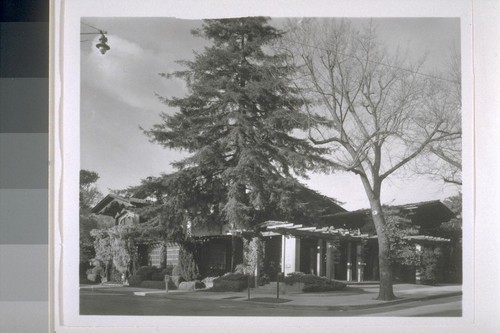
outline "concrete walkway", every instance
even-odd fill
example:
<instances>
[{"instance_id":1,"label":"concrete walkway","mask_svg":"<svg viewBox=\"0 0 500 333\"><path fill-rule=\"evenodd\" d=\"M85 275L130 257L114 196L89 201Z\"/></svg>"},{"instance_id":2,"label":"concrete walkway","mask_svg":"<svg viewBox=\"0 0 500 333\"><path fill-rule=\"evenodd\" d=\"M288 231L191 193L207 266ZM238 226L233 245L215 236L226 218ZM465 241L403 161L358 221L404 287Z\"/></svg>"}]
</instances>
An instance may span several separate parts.
<instances>
[{"instance_id":1,"label":"concrete walkway","mask_svg":"<svg viewBox=\"0 0 500 333\"><path fill-rule=\"evenodd\" d=\"M162 297L173 299L225 300L250 302L279 306L287 306L336 310L361 309L391 305L419 300L462 295L462 285L451 285L429 286L409 284L394 284L394 292L397 299L389 301L381 301L377 300L379 285L372 285L350 285L345 290L332 292L302 293L280 293L279 301L277 301L276 290L260 288L250 290L250 300L248 300L248 294L247 290L239 292L215 292L203 290L192 291L168 290L170 291L139 288L108 286L94 286L98 289L107 288L110 292L117 291L131 293L137 296Z\"/></svg>"}]
</instances>

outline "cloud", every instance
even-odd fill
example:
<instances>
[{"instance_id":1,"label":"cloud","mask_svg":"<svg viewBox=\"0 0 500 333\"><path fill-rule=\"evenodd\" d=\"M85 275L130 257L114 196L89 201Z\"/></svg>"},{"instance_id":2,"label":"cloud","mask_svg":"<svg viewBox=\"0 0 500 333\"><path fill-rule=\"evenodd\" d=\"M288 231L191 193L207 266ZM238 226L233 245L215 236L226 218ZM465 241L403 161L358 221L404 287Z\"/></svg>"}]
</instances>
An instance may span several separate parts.
<instances>
[{"instance_id":1,"label":"cloud","mask_svg":"<svg viewBox=\"0 0 500 333\"><path fill-rule=\"evenodd\" d=\"M117 36L109 35L107 40L111 48L103 57L97 48L93 47L87 52L82 52L82 70L81 74L83 94L88 87L98 87L103 94L107 94L139 110L158 110L162 108L154 92L162 94L175 95L183 94L184 86L182 82L174 80L167 80L160 77L157 73L173 71L175 66L175 54L149 49L145 49L136 43Z\"/></svg>"}]
</instances>

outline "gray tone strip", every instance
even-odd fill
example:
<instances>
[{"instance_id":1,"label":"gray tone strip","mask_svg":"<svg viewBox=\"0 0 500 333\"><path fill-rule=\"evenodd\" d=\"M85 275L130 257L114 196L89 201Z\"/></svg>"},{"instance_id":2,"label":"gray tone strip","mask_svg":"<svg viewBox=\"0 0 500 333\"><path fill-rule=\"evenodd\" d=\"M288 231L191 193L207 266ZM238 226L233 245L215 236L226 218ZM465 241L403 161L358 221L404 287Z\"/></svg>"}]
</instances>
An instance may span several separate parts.
<instances>
[{"instance_id":1,"label":"gray tone strip","mask_svg":"<svg viewBox=\"0 0 500 333\"><path fill-rule=\"evenodd\" d=\"M44 133L48 132L48 78L0 78L0 133Z\"/></svg>"},{"instance_id":2,"label":"gray tone strip","mask_svg":"<svg viewBox=\"0 0 500 333\"><path fill-rule=\"evenodd\" d=\"M48 22L2 22L0 25L0 48L3 52L0 52L0 77L27 77L31 78L38 77L48 77L48 56L49 48L47 47L49 35L48 32Z\"/></svg>"},{"instance_id":3,"label":"gray tone strip","mask_svg":"<svg viewBox=\"0 0 500 333\"><path fill-rule=\"evenodd\" d=\"M11 333L23 332L30 333L48 333L48 321L49 315L48 306L48 302L0 302L0 332Z\"/></svg>"},{"instance_id":4,"label":"gray tone strip","mask_svg":"<svg viewBox=\"0 0 500 333\"><path fill-rule=\"evenodd\" d=\"M28 133L0 133L0 188L31 189L39 189L48 188L48 134L44 133L38 133L34 134Z\"/></svg>"},{"instance_id":5,"label":"gray tone strip","mask_svg":"<svg viewBox=\"0 0 500 333\"><path fill-rule=\"evenodd\" d=\"M0 282L0 301L48 301L48 245L0 245Z\"/></svg>"},{"instance_id":6,"label":"gray tone strip","mask_svg":"<svg viewBox=\"0 0 500 333\"><path fill-rule=\"evenodd\" d=\"M48 190L44 189L0 189L0 244L48 244Z\"/></svg>"}]
</instances>

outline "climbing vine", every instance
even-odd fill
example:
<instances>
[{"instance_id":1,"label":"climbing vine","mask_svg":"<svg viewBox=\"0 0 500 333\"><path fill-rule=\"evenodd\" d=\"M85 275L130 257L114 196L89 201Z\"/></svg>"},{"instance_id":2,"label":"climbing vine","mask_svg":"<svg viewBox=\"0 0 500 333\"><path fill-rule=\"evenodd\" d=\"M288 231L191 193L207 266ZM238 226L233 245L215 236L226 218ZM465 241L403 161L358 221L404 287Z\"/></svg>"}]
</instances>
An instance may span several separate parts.
<instances>
[{"instance_id":1,"label":"climbing vine","mask_svg":"<svg viewBox=\"0 0 500 333\"><path fill-rule=\"evenodd\" d=\"M134 240L137 234L137 228L134 226L126 226L119 225L106 229L95 229L91 231L91 236L95 238L94 244L96 256L95 255L94 262L95 262L103 267L105 276L109 276L110 263L112 262L114 266L122 275L126 276L130 274L132 269L131 265L137 256L137 251Z\"/></svg>"}]
</instances>

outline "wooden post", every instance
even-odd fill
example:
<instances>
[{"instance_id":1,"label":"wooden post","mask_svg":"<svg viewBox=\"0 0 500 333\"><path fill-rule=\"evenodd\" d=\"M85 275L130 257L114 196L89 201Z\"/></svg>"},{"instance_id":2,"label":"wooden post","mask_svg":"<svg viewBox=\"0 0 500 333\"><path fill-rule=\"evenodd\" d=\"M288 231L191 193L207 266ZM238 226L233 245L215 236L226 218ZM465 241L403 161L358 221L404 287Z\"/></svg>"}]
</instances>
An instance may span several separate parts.
<instances>
[{"instance_id":1,"label":"wooden post","mask_svg":"<svg viewBox=\"0 0 500 333\"><path fill-rule=\"evenodd\" d=\"M325 272L323 270L322 260L323 258L323 247L324 247L323 243L323 239L318 239L317 251L316 260L316 272L318 276L324 276L325 274Z\"/></svg>"},{"instance_id":2,"label":"wooden post","mask_svg":"<svg viewBox=\"0 0 500 333\"><path fill-rule=\"evenodd\" d=\"M280 285L279 287L280 283L280 278L282 274L283 273L279 272L277 274L277 280L276 278L277 282L276 284L277 286L277 301L279 298L279 291Z\"/></svg>"},{"instance_id":3,"label":"wooden post","mask_svg":"<svg viewBox=\"0 0 500 333\"><path fill-rule=\"evenodd\" d=\"M260 263L262 252L262 240L257 237L256 237L252 240L255 242L256 246L256 265L254 273L255 278L254 281L254 288L258 288L259 284L260 276Z\"/></svg>"},{"instance_id":4,"label":"wooden post","mask_svg":"<svg viewBox=\"0 0 500 333\"><path fill-rule=\"evenodd\" d=\"M362 244L358 244L357 246L356 244L356 255L357 275L357 280L358 282L362 282L364 279L364 266L365 264L363 258L363 248Z\"/></svg>"},{"instance_id":5,"label":"wooden post","mask_svg":"<svg viewBox=\"0 0 500 333\"><path fill-rule=\"evenodd\" d=\"M347 247L347 275L346 280L348 281L352 281L352 243L349 241L348 240Z\"/></svg>"},{"instance_id":6,"label":"wooden post","mask_svg":"<svg viewBox=\"0 0 500 333\"><path fill-rule=\"evenodd\" d=\"M169 287L170 276L169 275L165 275L164 277L165 285L165 292L168 293Z\"/></svg>"},{"instance_id":7,"label":"wooden post","mask_svg":"<svg viewBox=\"0 0 500 333\"><path fill-rule=\"evenodd\" d=\"M292 236L288 236L282 235L282 265L283 263L282 271L285 277L289 273L301 270L300 269L300 239Z\"/></svg>"},{"instance_id":8,"label":"wooden post","mask_svg":"<svg viewBox=\"0 0 500 333\"><path fill-rule=\"evenodd\" d=\"M421 284L422 282L422 270L421 268L417 266L415 273L415 283L417 284ZM420 244L416 244L416 250L419 255L422 250L422 246Z\"/></svg>"},{"instance_id":9,"label":"wooden post","mask_svg":"<svg viewBox=\"0 0 500 333\"><path fill-rule=\"evenodd\" d=\"M335 248L332 241L327 241L326 248L326 277L332 281L335 277L335 261L334 254Z\"/></svg>"},{"instance_id":10,"label":"wooden post","mask_svg":"<svg viewBox=\"0 0 500 333\"><path fill-rule=\"evenodd\" d=\"M285 274L286 266L286 236L284 235L282 235L282 251L281 266L283 274Z\"/></svg>"},{"instance_id":11,"label":"wooden post","mask_svg":"<svg viewBox=\"0 0 500 333\"><path fill-rule=\"evenodd\" d=\"M248 300L250 300L250 276L252 275L248 274L247 277L247 288L248 296Z\"/></svg>"}]
</instances>

